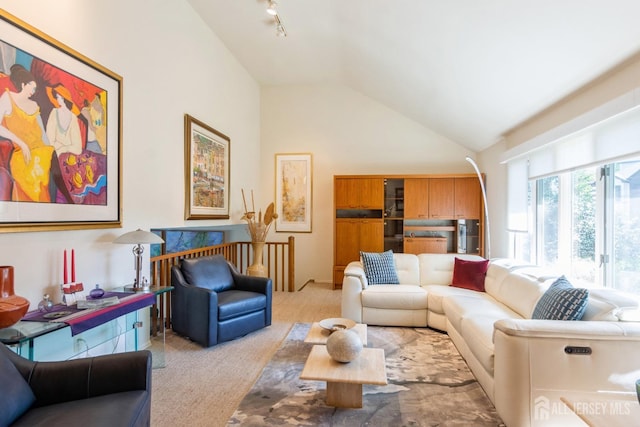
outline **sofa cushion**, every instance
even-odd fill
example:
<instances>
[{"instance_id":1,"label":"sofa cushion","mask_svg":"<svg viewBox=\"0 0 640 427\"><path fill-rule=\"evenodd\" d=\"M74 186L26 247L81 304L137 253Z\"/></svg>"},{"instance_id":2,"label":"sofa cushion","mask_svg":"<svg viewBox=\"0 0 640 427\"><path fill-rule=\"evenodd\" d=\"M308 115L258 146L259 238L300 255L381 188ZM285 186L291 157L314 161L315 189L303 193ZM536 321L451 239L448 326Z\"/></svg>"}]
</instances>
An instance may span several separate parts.
<instances>
[{"instance_id":1,"label":"sofa cushion","mask_svg":"<svg viewBox=\"0 0 640 427\"><path fill-rule=\"evenodd\" d=\"M614 289L606 288L593 288L589 290L589 297L587 307L581 320L590 321L607 321L630 320L637 320L630 316L638 312L640 303L637 297Z\"/></svg>"},{"instance_id":2,"label":"sofa cushion","mask_svg":"<svg viewBox=\"0 0 640 427\"><path fill-rule=\"evenodd\" d=\"M267 300L266 295L259 293L249 291L233 290L229 290L224 292L218 293L218 320L222 321L266 309L267 305Z\"/></svg>"},{"instance_id":3,"label":"sofa cushion","mask_svg":"<svg viewBox=\"0 0 640 427\"><path fill-rule=\"evenodd\" d=\"M445 313L443 306L443 302L446 297L457 295L463 295L479 298L486 298L486 294L473 291L467 289L441 285L429 285L422 287L427 291L428 297L428 308L430 312L441 314Z\"/></svg>"},{"instance_id":4,"label":"sofa cushion","mask_svg":"<svg viewBox=\"0 0 640 427\"><path fill-rule=\"evenodd\" d=\"M491 376L494 372L494 345L493 341L494 325L496 318L492 316L477 315L464 318L461 323L461 335L464 339L469 349L484 368Z\"/></svg>"},{"instance_id":5,"label":"sofa cushion","mask_svg":"<svg viewBox=\"0 0 640 427\"><path fill-rule=\"evenodd\" d=\"M491 295L494 295L499 292L500 287L505 279L511 271L531 265L516 260L505 258L498 259L492 259L488 267L485 278L485 292Z\"/></svg>"},{"instance_id":6,"label":"sofa cushion","mask_svg":"<svg viewBox=\"0 0 640 427\"><path fill-rule=\"evenodd\" d=\"M234 283L229 266L225 258L220 255L207 256L192 258L185 258L180 261L180 268L186 282L194 286L208 289L218 293L233 288Z\"/></svg>"},{"instance_id":7,"label":"sofa cushion","mask_svg":"<svg viewBox=\"0 0 640 427\"><path fill-rule=\"evenodd\" d=\"M35 402L35 397L31 389L28 384L11 361L0 351L0 384L2 384L2 401L0 404L0 426L10 425L28 409Z\"/></svg>"},{"instance_id":8,"label":"sofa cushion","mask_svg":"<svg viewBox=\"0 0 640 427\"><path fill-rule=\"evenodd\" d=\"M146 416L150 402L150 392L142 390L138 390L111 394L95 397L70 401L57 404L44 406L31 409L15 422L14 427L41 426L64 426L89 425L93 427L136 426L149 425Z\"/></svg>"},{"instance_id":9,"label":"sofa cushion","mask_svg":"<svg viewBox=\"0 0 640 427\"><path fill-rule=\"evenodd\" d=\"M426 309L428 304L427 299L427 291L419 286L413 285L378 285L366 288L362 293L362 306L370 308L391 309L403 309L407 310Z\"/></svg>"},{"instance_id":10,"label":"sofa cushion","mask_svg":"<svg viewBox=\"0 0 640 427\"><path fill-rule=\"evenodd\" d=\"M532 319L559 320L580 320L584 314L588 300L589 290L582 288L574 288L563 275L556 280L542 296L536 305L532 315Z\"/></svg>"},{"instance_id":11,"label":"sofa cushion","mask_svg":"<svg viewBox=\"0 0 640 427\"><path fill-rule=\"evenodd\" d=\"M458 254L454 257L450 254L419 254L418 257L420 272L420 285L424 286L429 285L450 285L453 276L454 262L455 257L462 259L480 261L484 259L478 255L462 254Z\"/></svg>"},{"instance_id":12,"label":"sofa cushion","mask_svg":"<svg viewBox=\"0 0 640 427\"><path fill-rule=\"evenodd\" d=\"M361 251L360 253L366 277L369 285L386 284L398 284L400 283L397 276L393 254L391 250L380 253L365 252Z\"/></svg>"},{"instance_id":13,"label":"sofa cushion","mask_svg":"<svg viewBox=\"0 0 640 427\"><path fill-rule=\"evenodd\" d=\"M505 306L497 302L490 297L483 293L473 292L473 294L461 295L453 295L445 297L443 301L443 308L450 324L460 333L462 333L462 323L464 319L472 317L482 316L496 320L508 318L523 318Z\"/></svg>"},{"instance_id":14,"label":"sofa cushion","mask_svg":"<svg viewBox=\"0 0 640 427\"><path fill-rule=\"evenodd\" d=\"M420 274L418 258L415 254L401 253L394 253L394 258L397 276L400 284L404 284L419 285L420 281Z\"/></svg>"},{"instance_id":15,"label":"sofa cushion","mask_svg":"<svg viewBox=\"0 0 640 427\"><path fill-rule=\"evenodd\" d=\"M465 260L455 257L453 275L451 286L482 292L486 291L485 290L484 282L489 262L489 260L475 261L469 260Z\"/></svg>"},{"instance_id":16,"label":"sofa cushion","mask_svg":"<svg viewBox=\"0 0 640 427\"><path fill-rule=\"evenodd\" d=\"M503 281L495 293L489 293L494 298L514 311L524 318L530 318L537 303L541 296L548 287L551 282L539 278L534 271L524 271L530 269L518 269L511 272Z\"/></svg>"}]
</instances>

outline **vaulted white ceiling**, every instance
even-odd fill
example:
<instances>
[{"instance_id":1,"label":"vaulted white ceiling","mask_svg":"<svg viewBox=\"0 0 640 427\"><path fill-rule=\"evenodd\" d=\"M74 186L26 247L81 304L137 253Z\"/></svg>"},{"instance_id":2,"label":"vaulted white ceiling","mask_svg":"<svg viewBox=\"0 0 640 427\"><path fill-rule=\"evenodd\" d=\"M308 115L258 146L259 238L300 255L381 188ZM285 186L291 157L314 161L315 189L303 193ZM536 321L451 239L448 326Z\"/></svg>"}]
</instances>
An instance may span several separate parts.
<instances>
[{"instance_id":1,"label":"vaulted white ceiling","mask_svg":"<svg viewBox=\"0 0 640 427\"><path fill-rule=\"evenodd\" d=\"M640 50L640 0L278 0L279 15L288 33L288 37L277 37L272 17L266 14L267 0L188 0L206 23L261 85L342 83L380 102L446 137L478 152L498 141L502 134L595 78Z\"/></svg>"}]
</instances>

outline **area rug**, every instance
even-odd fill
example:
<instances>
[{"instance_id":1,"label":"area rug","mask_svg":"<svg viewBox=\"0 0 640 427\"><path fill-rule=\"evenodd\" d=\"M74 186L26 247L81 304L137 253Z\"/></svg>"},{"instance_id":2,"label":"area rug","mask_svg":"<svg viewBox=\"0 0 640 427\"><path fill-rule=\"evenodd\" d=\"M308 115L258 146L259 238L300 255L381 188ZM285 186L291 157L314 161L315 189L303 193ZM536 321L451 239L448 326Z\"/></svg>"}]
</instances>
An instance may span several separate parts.
<instances>
[{"instance_id":1,"label":"area rug","mask_svg":"<svg viewBox=\"0 0 640 427\"><path fill-rule=\"evenodd\" d=\"M283 343L228 422L228 426L275 426L279 425L300 426L503 426L492 404L447 335L427 328L368 327L368 346L385 350L388 386L363 385L363 409L340 409L325 405L326 382L300 380L299 377L312 345L303 342L311 325L296 323Z\"/></svg>"}]
</instances>

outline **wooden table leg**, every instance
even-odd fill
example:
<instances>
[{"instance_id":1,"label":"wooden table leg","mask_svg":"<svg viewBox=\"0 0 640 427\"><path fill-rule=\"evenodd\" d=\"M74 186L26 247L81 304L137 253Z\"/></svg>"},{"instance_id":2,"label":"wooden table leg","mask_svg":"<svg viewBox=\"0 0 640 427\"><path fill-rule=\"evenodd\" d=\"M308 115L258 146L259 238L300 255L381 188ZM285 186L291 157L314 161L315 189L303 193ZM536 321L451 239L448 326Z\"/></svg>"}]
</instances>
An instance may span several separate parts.
<instances>
[{"instance_id":1,"label":"wooden table leg","mask_svg":"<svg viewBox=\"0 0 640 427\"><path fill-rule=\"evenodd\" d=\"M326 397L326 401L327 405L336 407L347 408L362 408L363 404L362 384L337 382L327 382Z\"/></svg>"}]
</instances>

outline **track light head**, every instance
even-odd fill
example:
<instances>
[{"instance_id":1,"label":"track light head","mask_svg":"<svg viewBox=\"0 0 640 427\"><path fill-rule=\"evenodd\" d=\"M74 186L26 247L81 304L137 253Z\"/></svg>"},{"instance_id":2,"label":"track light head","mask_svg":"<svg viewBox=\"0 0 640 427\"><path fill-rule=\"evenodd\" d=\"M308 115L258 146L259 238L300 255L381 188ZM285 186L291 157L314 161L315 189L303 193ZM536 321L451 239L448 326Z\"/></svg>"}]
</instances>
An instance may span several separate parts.
<instances>
[{"instance_id":1,"label":"track light head","mask_svg":"<svg viewBox=\"0 0 640 427\"><path fill-rule=\"evenodd\" d=\"M273 15L271 16L276 16L278 12L277 11L276 6L277 8L277 4L275 1L271 0L269 0L268 5L266 10L268 14Z\"/></svg>"}]
</instances>

